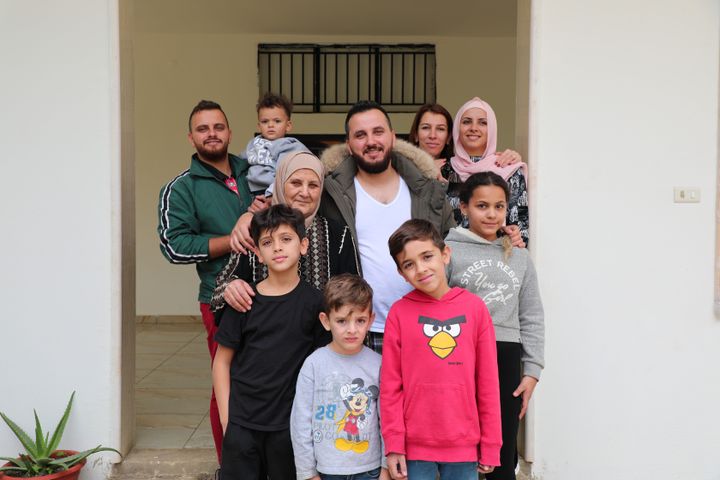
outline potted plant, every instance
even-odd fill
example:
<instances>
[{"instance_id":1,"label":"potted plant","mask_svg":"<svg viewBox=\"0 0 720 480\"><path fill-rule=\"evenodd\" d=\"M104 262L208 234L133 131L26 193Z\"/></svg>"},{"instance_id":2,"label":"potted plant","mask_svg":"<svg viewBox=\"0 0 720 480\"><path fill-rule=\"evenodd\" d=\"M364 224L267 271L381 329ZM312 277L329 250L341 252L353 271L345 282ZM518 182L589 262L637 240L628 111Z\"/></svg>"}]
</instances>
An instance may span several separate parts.
<instances>
[{"instance_id":1,"label":"potted plant","mask_svg":"<svg viewBox=\"0 0 720 480\"><path fill-rule=\"evenodd\" d=\"M58 449L71 409L75 393L73 392L64 413L52 435L43 432L37 413L34 410L35 424L35 441L14 422L0 411L0 415L26 450L16 458L6 457L0 457L0 459L8 462L0 468L0 478L7 480L14 478L34 478L38 480L76 480L89 455L103 451L111 451L121 454L117 450L99 445L94 448L80 452L69 450L62 450Z\"/></svg>"}]
</instances>

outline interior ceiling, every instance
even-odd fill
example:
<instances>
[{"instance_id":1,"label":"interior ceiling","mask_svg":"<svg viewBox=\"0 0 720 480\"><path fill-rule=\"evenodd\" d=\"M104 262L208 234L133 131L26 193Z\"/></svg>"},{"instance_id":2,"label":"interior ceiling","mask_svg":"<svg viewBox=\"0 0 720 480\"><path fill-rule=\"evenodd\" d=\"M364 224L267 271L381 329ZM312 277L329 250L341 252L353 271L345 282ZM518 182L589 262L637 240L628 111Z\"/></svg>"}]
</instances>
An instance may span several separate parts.
<instances>
[{"instance_id":1,"label":"interior ceiling","mask_svg":"<svg viewBox=\"0 0 720 480\"><path fill-rule=\"evenodd\" d=\"M301 1L291 0L134 0L135 31L143 33L230 34L234 33L336 36L358 35L363 36L474 36L495 37L514 36L516 27L516 0L444 0L430 2L422 0L369 0L360 3L343 0L330 1L310 0Z\"/></svg>"}]
</instances>

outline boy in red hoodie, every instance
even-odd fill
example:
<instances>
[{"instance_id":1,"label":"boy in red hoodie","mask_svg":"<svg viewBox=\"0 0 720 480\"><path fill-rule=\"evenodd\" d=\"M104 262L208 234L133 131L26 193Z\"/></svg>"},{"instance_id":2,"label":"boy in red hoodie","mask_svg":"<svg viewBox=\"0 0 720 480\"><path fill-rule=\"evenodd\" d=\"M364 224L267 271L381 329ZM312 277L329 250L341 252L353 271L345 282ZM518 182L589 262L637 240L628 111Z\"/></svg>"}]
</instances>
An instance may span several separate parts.
<instances>
[{"instance_id":1,"label":"boy in red hoodie","mask_svg":"<svg viewBox=\"0 0 720 480\"><path fill-rule=\"evenodd\" d=\"M488 473L499 464L499 454L502 443L498 376L495 337L491 318L483 300L459 287L449 288L445 270L450 258L450 251L435 228L427 221L414 219L406 222L392 234L388 242L391 255L397 264L398 271L415 289L391 306L386 322L380 384L381 425L390 475L395 479L408 477L412 480L435 480L439 471L440 479L477 480L477 472Z\"/></svg>"}]
</instances>

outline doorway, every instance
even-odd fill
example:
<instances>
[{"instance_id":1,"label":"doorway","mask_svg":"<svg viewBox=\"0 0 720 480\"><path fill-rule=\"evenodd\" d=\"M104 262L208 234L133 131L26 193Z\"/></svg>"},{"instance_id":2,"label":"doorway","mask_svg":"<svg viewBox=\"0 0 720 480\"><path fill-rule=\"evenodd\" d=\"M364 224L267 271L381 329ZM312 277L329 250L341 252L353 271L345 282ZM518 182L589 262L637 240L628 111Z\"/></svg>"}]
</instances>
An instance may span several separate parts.
<instances>
[{"instance_id":1,"label":"doorway","mask_svg":"<svg viewBox=\"0 0 720 480\"><path fill-rule=\"evenodd\" d=\"M122 153L128 189L123 205L133 212L132 218L123 221L124 264L137 285L132 284L132 319L123 322L123 393L123 445L148 445L146 433L166 427L192 433L185 439L184 447L196 445L193 434L203 434L204 413L185 410L148 411L145 406L168 407L174 402L167 397L136 396L136 388L177 390L209 393L209 358L198 337L203 331L198 317L197 278L192 266L169 265L159 252L156 229L158 193L163 184L188 167L192 151L185 139L188 112L199 99L217 100L226 110L234 135L230 151L240 151L256 128L255 105L258 96L257 45L261 43L375 42L402 43L434 43L438 50L437 100L453 112L471 96L482 95L494 106L502 127L498 145L513 146L528 160L528 144L530 0L507 2L479 1L468 7L480 14L466 16L484 19L458 23L452 12L424 12L409 0L394 2L383 11L389 22L360 18L349 21L339 6L320 12L308 12L288 0L277 5L292 22L276 18L274 24L269 24L261 6L220 0L212 12L191 0L157 0L153 2L121 1L121 43L128 46L128 53L121 57L123 80L123 131L132 137L132 151ZM344 113L294 113L295 133L309 135L329 133L343 134ZM482 74L484 64L469 68L465 54L469 44L500 73L491 78ZM413 113L392 114L393 125L399 134L408 133ZM524 453L532 460L532 428L525 431ZM152 443L165 448L181 448L178 436L164 443ZM161 373L169 373L174 380L161 380ZM437 15L453 16L447 23ZM167 15L182 10L184 15Z\"/></svg>"}]
</instances>

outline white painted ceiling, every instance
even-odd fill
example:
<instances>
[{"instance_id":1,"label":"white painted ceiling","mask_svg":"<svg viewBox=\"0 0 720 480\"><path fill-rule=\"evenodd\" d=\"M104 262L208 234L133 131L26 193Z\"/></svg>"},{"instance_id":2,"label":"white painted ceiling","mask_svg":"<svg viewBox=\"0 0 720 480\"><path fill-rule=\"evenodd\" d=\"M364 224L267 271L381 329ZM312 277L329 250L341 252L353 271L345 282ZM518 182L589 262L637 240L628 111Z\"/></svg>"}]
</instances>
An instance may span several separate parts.
<instances>
[{"instance_id":1,"label":"white painted ceiling","mask_svg":"<svg viewBox=\"0 0 720 480\"><path fill-rule=\"evenodd\" d=\"M253 33L331 36L343 35L460 36L476 36L493 37L514 36L516 27L516 0L368 0L364 1L278 0L134 0L134 28L139 33Z\"/></svg>"}]
</instances>

